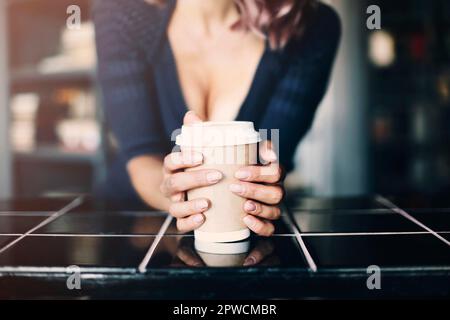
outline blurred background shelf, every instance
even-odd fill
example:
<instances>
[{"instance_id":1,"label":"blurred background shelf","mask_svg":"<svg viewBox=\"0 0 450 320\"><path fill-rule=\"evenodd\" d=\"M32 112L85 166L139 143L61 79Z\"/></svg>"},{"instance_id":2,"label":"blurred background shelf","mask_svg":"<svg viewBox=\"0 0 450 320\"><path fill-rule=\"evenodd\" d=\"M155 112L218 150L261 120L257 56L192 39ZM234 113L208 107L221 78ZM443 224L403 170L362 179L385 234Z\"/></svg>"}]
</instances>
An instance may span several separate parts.
<instances>
[{"instance_id":1,"label":"blurred background shelf","mask_svg":"<svg viewBox=\"0 0 450 320\"><path fill-rule=\"evenodd\" d=\"M95 190L105 177L106 167L106 131L101 110L102 99L96 77L96 65L94 31L90 16L92 0L8 0L5 7L8 26L9 85L10 91L10 126L13 192L15 196L36 196L55 193L89 193ZM79 29L68 29L66 25L68 5L78 5L81 10L81 25Z\"/></svg>"},{"instance_id":2,"label":"blurred background shelf","mask_svg":"<svg viewBox=\"0 0 450 320\"><path fill-rule=\"evenodd\" d=\"M23 91L31 91L48 87L54 88L58 86L65 87L71 86L76 87L88 87L95 85L96 77L95 71L91 70L74 70L44 73L31 69L26 69L22 70L15 70L11 72L10 79L12 90L16 92Z\"/></svg>"},{"instance_id":3,"label":"blurred background shelf","mask_svg":"<svg viewBox=\"0 0 450 320\"><path fill-rule=\"evenodd\" d=\"M17 160L28 161L32 161L36 160L52 162L58 162L71 164L72 163L89 164L93 165L100 160L98 153L94 153L79 151L69 151L61 147L55 146L47 146L43 145L29 151L14 151L14 156Z\"/></svg>"}]
</instances>

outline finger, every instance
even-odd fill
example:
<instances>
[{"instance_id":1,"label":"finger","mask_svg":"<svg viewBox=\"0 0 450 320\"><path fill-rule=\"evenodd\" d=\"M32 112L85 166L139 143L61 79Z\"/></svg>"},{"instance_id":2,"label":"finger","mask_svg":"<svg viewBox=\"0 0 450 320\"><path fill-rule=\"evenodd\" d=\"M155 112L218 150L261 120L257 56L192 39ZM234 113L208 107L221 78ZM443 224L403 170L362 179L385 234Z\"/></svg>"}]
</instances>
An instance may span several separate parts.
<instances>
[{"instance_id":1,"label":"finger","mask_svg":"<svg viewBox=\"0 0 450 320\"><path fill-rule=\"evenodd\" d=\"M202 122L202 119L197 115L195 111L188 111L185 115L183 120L183 124L191 124L195 123Z\"/></svg>"},{"instance_id":2,"label":"finger","mask_svg":"<svg viewBox=\"0 0 450 320\"><path fill-rule=\"evenodd\" d=\"M271 205L279 204L283 198L284 194L283 188L280 186L270 186L253 183L245 182L241 182L239 183L230 185L230 190L236 194L242 197L259 201L268 204L273 204Z\"/></svg>"},{"instance_id":3,"label":"finger","mask_svg":"<svg viewBox=\"0 0 450 320\"><path fill-rule=\"evenodd\" d=\"M223 176L221 172L216 170L199 170L197 171L185 172L181 172L173 174L167 177L163 182L161 186L161 191L165 196L170 196L176 193L182 192L204 186L212 185L217 183L221 180Z\"/></svg>"},{"instance_id":4,"label":"finger","mask_svg":"<svg viewBox=\"0 0 450 320\"><path fill-rule=\"evenodd\" d=\"M249 214L266 219L271 220L276 220L280 218L281 212L280 208L276 206L270 206L259 203L254 201L248 200L244 203L244 211Z\"/></svg>"},{"instance_id":5,"label":"finger","mask_svg":"<svg viewBox=\"0 0 450 320\"><path fill-rule=\"evenodd\" d=\"M256 246L248 255L243 264L245 266L255 265L258 264L268 256L273 253L274 248L273 244L269 241L260 241Z\"/></svg>"},{"instance_id":6,"label":"finger","mask_svg":"<svg viewBox=\"0 0 450 320\"><path fill-rule=\"evenodd\" d=\"M204 223L205 219L204 215L200 213L199 214L195 214L185 218L178 218L177 221L176 226L177 224L177 229L181 232L188 232L198 228L199 227Z\"/></svg>"},{"instance_id":7,"label":"finger","mask_svg":"<svg viewBox=\"0 0 450 320\"><path fill-rule=\"evenodd\" d=\"M261 236L270 236L272 235L274 231L274 227L272 223L263 219L260 219L255 217L251 215L246 215L243 220L244 222L250 230Z\"/></svg>"},{"instance_id":8,"label":"finger","mask_svg":"<svg viewBox=\"0 0 450 320\"><path fill-rule=\"evenodd\" d=\"M169 213L173 216L177 218L183 218L194 214L201 213L205 211L209 208L210 204L207 199L198 199L194 200L181 202L175 202L170 205L169 209Z\"/></svg>"},{"instance_id":9,"label":"finger","mask_svg":"<svg viewBox=\"0 0 450 320\"><path fill-rule=\"evenodd\" d=\"M240 180L245 181L257 182L270 183L276 183L280 181L282 174L281 167L277 164L272 164L265 166L250 166L241 168L235 173L235 177Z\"/></svg>"},{"instance_id":10,"label":"finger","mask_svg":"<svg viewBox=\"0 0 450 320\"><path fill-rule=\"evenodd\" d=\"M174 152L167 155L164 159L164 168L166 172L172 172L178 170L197 166L203 163L203 154L196 152Z\"/></svg>"},{"instance_id":11,"label":"finger","mask_svg":"<svg viewBox=\"0 0 450 320\"><path fill-rule=\"evenodd\" d=\"M180 193L173 194L170 198L171 202L181 202L185 200L185 194L184 192L180 192Z\"/></svg>"},{"instance_id":12,"label":"finger","mask_svg":"<svg viewBox=\"0 0 450 320\"><path fill-rule=\"evenodd\" d=\"M179 250L177 255L179 259L185 263L186 265L196 267L204 266L203 262L192 249L183 247Z\"/></svg>"},{"instance_id":13,"label":"finger","mask_svg":"<svg viewBox=\"0 0 450 320\"><path fill-rule=\"evenodd\" d=\"M278 157L273 147L273 145L271 141L263 141L260 145L259 149L259 153L262 160L263 160L267 163L272 163L277 161Z\"/></svg>"}]
</instances>

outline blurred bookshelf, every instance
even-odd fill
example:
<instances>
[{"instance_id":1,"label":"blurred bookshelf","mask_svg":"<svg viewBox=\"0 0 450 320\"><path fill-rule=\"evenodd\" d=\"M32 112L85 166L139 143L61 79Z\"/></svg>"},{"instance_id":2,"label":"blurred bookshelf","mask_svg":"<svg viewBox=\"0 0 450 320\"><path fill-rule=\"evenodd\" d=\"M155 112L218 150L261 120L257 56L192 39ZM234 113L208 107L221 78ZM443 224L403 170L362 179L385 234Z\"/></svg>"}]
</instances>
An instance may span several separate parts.
<instances>
[{"instance_id":1,"label":"blurred bookshelf","mask_svg":"<svg viewBox=\"0 0 450 320\"><path fill-rule=\"evenodd\" d=\"M95 84L95 72L90 70L83 70L63 71L48 73L46 74L40 73L33 69L26 69L22 70L15 70L11 72L10 77L11 87L14 92L26 92L31 91L48 86L66 86L68 85L82 87L89 87Z\"/></svg>"},{"instance_id":2,"label":"blurred bookshelf","mask_svg":"<svg viewBox=\"0 0 450 320\"><path fill-rule=\"evenodd\" d=\"M99 86L96 79L96 61L93 24L90 19L91 0L8 0L6 6L9 67L9 112L10 119L9 123L12 164L13 195L26 197L50 194L81 193L91 192L101 181L105 175L106 162L104 141L106 137L101 110L101 100ZM79 29L70 29L66 27L67 9L71 4L81 7L81 25Z\"/></svg>"},{"instance_id":3,"label":"blurred bookshelf","mask_svg":"<svg viewBox=\"0 0 450 320\"><path fill-rule=\"evenodd\" d=\"M447 193L450 188L450 2L446 0L400 0L396 1L378 0L369 3L379 5L382 13L382 31L368 31L369 79L369 92L372 146L371 155L372 178L375 192L384 193L416 192Z\"/></svg>"}]
</instances>

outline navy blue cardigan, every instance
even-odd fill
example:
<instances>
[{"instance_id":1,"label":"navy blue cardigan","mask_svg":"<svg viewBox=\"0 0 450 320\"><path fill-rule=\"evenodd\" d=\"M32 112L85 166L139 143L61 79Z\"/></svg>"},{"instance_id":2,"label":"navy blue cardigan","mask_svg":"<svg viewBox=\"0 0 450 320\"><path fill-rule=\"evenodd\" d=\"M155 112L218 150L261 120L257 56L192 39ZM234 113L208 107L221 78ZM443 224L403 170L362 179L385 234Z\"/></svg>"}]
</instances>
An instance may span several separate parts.
<instances>
[{"instance_id":1,"label":"navy blue cardigan","mask_svg":"<svg viewBox=\"0 0 450 320\"><path fill-rule=\"evenodd\" d=\"M167 26L175 5L176 0L168 0L163 8L150 5L141 0L95 0L93 13L95 26L98 57L98 71L103 93L106 118L119 145L118 161L112 170L108 185L114 197L129 197L133 192L124 168L126 162L133 157L146 154L168 154L174 145L170 134L181 126L186 107L178 77L174 58L166 34ZM311 126L316 109L324 94L338 45L341 31L339 18L333 9L323 4L319 4L307 24L301 37L291 40L283 50L273 51L267 46L256 72L250 89L235 120L253 121L257 129L280 129L279 159L288 172L293 168L293 157L297 144Z\"/></svg>"}]
</instances>

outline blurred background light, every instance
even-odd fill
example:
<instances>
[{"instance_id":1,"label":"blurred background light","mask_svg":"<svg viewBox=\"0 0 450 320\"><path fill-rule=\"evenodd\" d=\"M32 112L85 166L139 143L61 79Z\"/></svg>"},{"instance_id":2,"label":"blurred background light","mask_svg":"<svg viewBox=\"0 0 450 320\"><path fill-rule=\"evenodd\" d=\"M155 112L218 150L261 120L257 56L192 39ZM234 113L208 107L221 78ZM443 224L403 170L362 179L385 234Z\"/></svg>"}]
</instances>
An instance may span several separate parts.
<instances>
[{"instance_id":1,"label":"blurred background light","mask_svg":"<svg viewBox=\"0 0 450 320\"><path fill-rule=\"evenodd\" d=\"M370 34L369 39L369 55L371 62L375 65L379 67L387 67L393 64L395 60L396 55L395 50L395 42L394 38L390 33L386 31L380 30L381 31L376 31Z\"/></svg>"}]
</instances>

